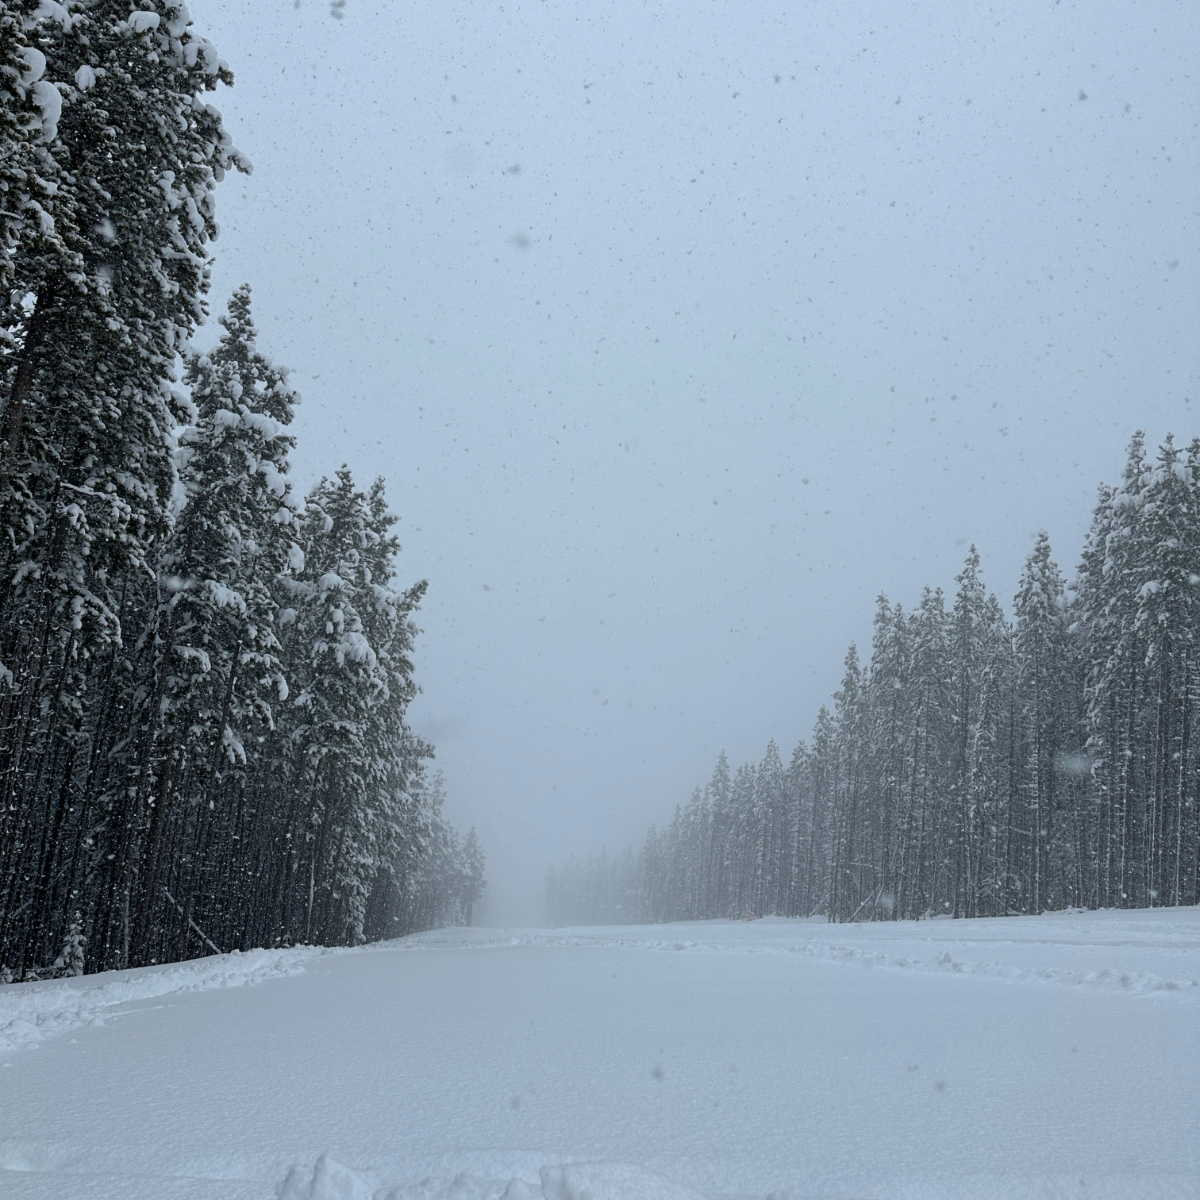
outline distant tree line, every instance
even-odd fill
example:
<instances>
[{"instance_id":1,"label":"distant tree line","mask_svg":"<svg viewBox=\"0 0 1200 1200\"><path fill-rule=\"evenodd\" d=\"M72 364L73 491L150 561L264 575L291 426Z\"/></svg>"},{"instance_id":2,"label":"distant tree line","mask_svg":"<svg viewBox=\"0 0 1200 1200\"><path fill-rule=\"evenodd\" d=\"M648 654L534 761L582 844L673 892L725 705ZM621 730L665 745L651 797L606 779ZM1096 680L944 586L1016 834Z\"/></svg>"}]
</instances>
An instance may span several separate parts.
<instances>
[{"instance_id":1,"label":"distant tree line","mask_svg":"<svg viewBox=\"0 0 1200 1200\"><path fill-rule=\"evenodd\" d=\"M926 590L912 612L879 597L869 664L851 646L832 708L822 707L811 740L798 746L785 766L773 741L761 762L732 769L723 753L709 782L661 829L651 828L641 849L552 867L546 881L546 913L552 925L822 914L836 921L1035 913L1067 907L1141 907L1200 903L1200 440L1181 450L1169 437L1152 460L1137 434L1119 487L1102 488L1076 580L1068 586L1041 533L1022 573L1010 620L980 579L979 556L972 546L949 608L941 590Z\"/></svg>"},{"instance_id":2,"label":"distant tree line","mask_svg":"<svg viewBox=\"0 0 1200 1200\"><path fill-rule=\"evenodd\" d=\"M396 585L397 542L381 479L362 491L345 467L300 498L287 480L294 395L285 372L258 349L248 287L233 295L217 347L198 354L188 341L206 311L216 185L229 169L249 170L205 95L232 75L177 2L94 0L0 0L0 979L133 966L237 948L295 942L348 943L468 918L482 886L483 860L473 833L462 841L441 817L441 785L425 775L432 750L405 723L414 693L413 617L426 585Z\"/></svg>"}]
</instances>

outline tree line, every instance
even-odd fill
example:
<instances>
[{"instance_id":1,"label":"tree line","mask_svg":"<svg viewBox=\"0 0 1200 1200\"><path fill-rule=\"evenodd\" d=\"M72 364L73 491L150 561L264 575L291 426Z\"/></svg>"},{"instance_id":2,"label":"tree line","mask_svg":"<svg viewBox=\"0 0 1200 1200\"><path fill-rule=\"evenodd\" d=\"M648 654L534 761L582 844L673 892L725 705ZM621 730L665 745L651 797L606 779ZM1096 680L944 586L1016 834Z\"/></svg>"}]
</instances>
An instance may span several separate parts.
<instances>
[{"instance_id":1,"label":"tree line","mask_svg":"<svg viewBox=\"0 0 1200 1200\"><path fill-rule=\"evenodd\" d=\"M414 684L414 617L427 585L396 583L398 544L381 479L361 489L345 466L300 497L288 477L295 395L286 372L259 349L247 286L231 297L216 347L198 353L189 340L206 314L217 185L229 170L250 171L206 95L233 75L178 2L145 0L138 11L112 0L0 0L0 980L133 966L226 950L304 941L339 945L467 919L483 885L483 859L473 832L461 839L442 817L442 781L427 777L432 750L405 722Z\"/></svg>"},{"instance_id":2,"label":"tree line","mask_svg":"<svg viewBox=\"0 0 1200 1200\"><path fill-rule=\"evenodd\" d=\"M555 925L788 915L847 920L1027 914L1065 907L1143 907L1200 903L1200 438L1183 450L1170 438L1151 456L1140 433L1132 439L1121 484L1101 489L1076 578L1067 583L1042 532L1024 566L1010 617L981 581L979 556L973 546L949 602L941 589L926 589L912 611L878 598L869 662L851 645L832 705L821 707L811 739L798 745L785 765L773 740L761 762L732 768L722 753L710 781L661 829L651 828L641 848L551 867L545 886L547 920Z\"/></svg>"}]
</instances>

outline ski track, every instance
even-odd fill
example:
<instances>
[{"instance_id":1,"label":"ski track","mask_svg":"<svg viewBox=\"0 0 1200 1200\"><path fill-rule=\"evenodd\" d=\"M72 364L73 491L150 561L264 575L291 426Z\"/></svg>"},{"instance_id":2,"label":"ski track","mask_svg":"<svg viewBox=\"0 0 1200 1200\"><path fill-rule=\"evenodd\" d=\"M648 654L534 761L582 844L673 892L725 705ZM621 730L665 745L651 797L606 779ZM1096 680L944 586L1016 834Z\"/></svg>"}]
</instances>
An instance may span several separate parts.
<instances>
[{"instance_id":1,"label":"ski track","mask_svg":"<svg viewBox=\"0 0 1200 1200\"><path fill-rule=\"evenodd\" d=\"M1017 948L1030 945L1061 948L1066 944L1051 938L977 942L959 939L930 938L931 958L918 957L913 953L895 955L836 942L811 940L749 945L730 940L640 938L589 934L569 930L559 933L521 931L489 939L450 938L438 933L415 935L398 943L382 943L380 947L408 951L439 947L492 950L524 945L552 947L605 947L647 951L716 954L794 954L829 963L852 963L874 968L931 972L1025 984L1044 984L1068 987L1097 987L1138 996L1176 994L1181 999L1200 1000L1200 978L1186 971L1169 977L1150 972L1102 967L1096 969L1019 967L961 957L964 947L1002 944ZM1131 948L1191 952L1187 966L1197 968L1195 938L1178 940L1167 945L1128 940L1090 940L1077 943L1088 950Z\"/></svg>"}]
</instances>

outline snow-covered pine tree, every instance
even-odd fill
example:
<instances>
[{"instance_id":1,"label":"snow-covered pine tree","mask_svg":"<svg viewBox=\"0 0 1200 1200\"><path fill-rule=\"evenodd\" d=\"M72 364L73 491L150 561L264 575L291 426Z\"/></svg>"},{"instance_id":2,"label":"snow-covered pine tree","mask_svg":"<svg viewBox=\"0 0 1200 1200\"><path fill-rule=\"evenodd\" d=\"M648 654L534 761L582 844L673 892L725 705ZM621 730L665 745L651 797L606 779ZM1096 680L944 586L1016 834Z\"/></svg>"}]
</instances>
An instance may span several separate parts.
<instances>
[{"instance_id":1,"label":"snow-covered pine tree","mask_svg":"<svg viewBox=\"0 0 1200 1200\"><path fill-rule=\"evenodd\" d=\"M463 881L462 886L463 923L469 927L472 923L475 906L483 896L485 875L485 859L475 827L471 826L462 844Z\"/></svg>"},{"instance_id":2,"label":"snow-covered pine tree","mask_svg":"<svg viewBox=\"0 0 1200 1200\"><path fill-rule=\"evenodd\" d=\"M40 0L0 0L0 353L9 354L19 350L26 317L26 278L40 253L62 254L63 248L56 243L54 221L48 210L56 185L57 164L48 149L56 134L61 97L52 80L45 77L46 57L41 47L44 25L39 19ZM5 416L2 442L7 449L14 440ZM11 393L8 389L0 398L0 415L6 414Z\"/></svg>"},{"instance_id":3,"label":"snow-covered pine tree","mask_svg":"<svg viewBox=\"0 0 1200 1200\"><path fill-rule=\"evenodd\" d=\"M786 872L786 898L785 913L789 916L809 915L802 908L802 897L805 884L804 825L806 802L809 791L807 785L810 756L807 743L801 740L794 748L788 765L785 784L787 790L788 822Z\"/></svg>"},{"instance_id":4,"label":"snow-covered pine tree","mask_svg":"<svg viewBox=\"0 0 1200 1200\"><path fill-rule=\"evenodd\" d=\"M680 865L680 896L682 912L688 919L697 919L703 915L703 862L705 813L702 797L694 792L692 799L682 810L679 829L680 845L679 857ZM616 895L612 905L615 920L619 920L625 905L623 896ZM621 890L615 881L619 871L614 863L614 887Z\"/></svg>"},{"instance_id":5,"label":"snow-covered pine tree","mask_svg":"<svg viewBox=\"0 0 1200 1200\"><path fill-rule=\"evenodd\" d=\"M60 974L78 977L84 974L86 939L83 935L83 922L81 913L76 911L68 926L60 954L53 964L53 970Z\"/></svg>"},{"instance_id":6,"label":"snow-covered pine tree","mask_svg":"<svg viewBox=\"0 0 1200 1200\"><path fill-rule=\"evenodd\" d=\"M357 820L357 834L345 840L333 869L341 880L342 906L339 920L353 942L363 938L366 910L380 871L402 875L412 870L412 855L427 832L427 818L411 791L424 759L432 757L432 748L414 735L407 724L407 708L417 693L412 656L417 629L412 618L427 587L423 581L404 591L397 590L394 577L400 546L393 530L398 518L388 510L383 479L376 479L366 494L368 522L362 565L366 596L360 610L366 635L377 652L379 675L383 684L373 705L367 739L369 759L368 806Z\"/></svg>"},{"instance_id":7,"label":"snow-covered pine tree","mask_svg":"<svg viewBox=\"0 0 1200 1200\"><path fill-rule=\"evenodd\" d=\"M834 809L838 775L837 725L827 705L822 705L816 718L807 765L809 777L807 783L808 796L804 854L804 900L801 912L806 916L818 912L828 912L831 892L831 836L836 824Z\"/></svg>"},{"instance_id":8,"label":"snow-covered pine tree","mask_svg":"<svg viewBox=\"0 0 1200 1200\"><path fill-rule=\"evenodd\" d=\"M971 781L972 801L972 872L967 899L969 915L997 915L1001 910L1003 852L1000 831L1007 799L1010 772L1007 735L1014 681L1012 627L994 593L988 592L982 611L978 647L979 684L975 725L972 731Z\"/></svg>"},{"instance_id":9,"label":"snow-covered pine tree","mask_svg":"<svg viewBox=\"0 0 1200 1200\"><path fill-rule=\"evenodd\" d=\"M357 490L349 469L344 467L309 493L300 532L305 566L287 585L293 601L288 670L294 698L285 711L294 765L288 832L289 866L282 887L284 925L293 937L360 938L375 879L388 851L385 830L418 820L407 795L420 761L431 751L408 731L403 717L415 691L410 657L415 631L411 618L426 588L423 582L401 593L392 584L397 547L380 482L367 495Z\"/></svg>"},{"instance_id":10,"label":"snow-covered pine tree","mask_svg":"<svg viewBox=\"0 0 1200 1200\"><path fill-rule=\"evenodd\" d=\"M784 884L786 877L785 863L788 827L788 797L785 773L776 742L771 738L757 772L756 800L762 823L757 888L758 898L756 907L759 914L783 914L787 900Z\"/></svg>"},{"instance_id":11,"label":"snow-covered pine tree","mask_svg":"<svg viewBox=\"0 0 1200 1200\"><path fill-rule=\"evenodd\" d=\"M1004 912L1040 912L1056 900L1064 901L1062 876L1074 877L1075 885L1069 894L1073 900L1079 896L1078 832L1064 838L1064 823L1070 825L1070 794L1064 795L1064 764L1075 747L1072 726L1077 709L1071 693L1070 664L1066 637L1065 582L1051 555L1049 536L1042 531L1024 567L1014 602L1015 619L1014 645L1019 783L1010 798L1005 829ZM1068 854L1074 869L1065 867Z\"/></svg>"},{"instance_id":12,"label":"snow-covered pine tree","mask_svg":"<svg viewBox=\"0 0 1200 1200\"><path fill-rule=\"evenodd\" d=\"M971 915L970 897L976 865L972 859L974 833L975 797L973 785L975 732L978 722L978 705L982 664L982 646L986 593L979 575L980 557L973 544L962 571L956 578L958 589L950 619L951 633L952 690L954 709L955 749L951 791L947 798L951 811L947 813L949 829L948 841L953 853L953 876L949 881L953 916Z\"/></svg>"},{"instance_id":13,"label":"snow-covered pine tree","mask_svg":"<svg viewBox=\"0 0 1200 1200\"><path fill-rule=\"evenodd\" d=\"M892 606L882 594L877 598L870 675L870 710L871 736L876 749L872 765L873 790L871 819L876 847L878 882L876 909L879 916L898 916L896 894L903 847L908 834L903 793L906 770L906 734L912 720L909 680L912 650L909 641L909 623L901 605Z\"/></svg>"},{"instance_id":14,"label":"snow-covered pine tree","mask_svg":"<svg viewBox=\"0 0 1200 1200\"><path fill-rule=\"evenodd\" d=\"M46 2L37 7L26 35L46 65L21 52L31 72L42 67L31 96L42 115L44 178L53 183L52 195L37 202L53 222L53 237L18 238L6 255L15 303L5 314L3 484L0 495L6 537L0 545L0 658L7 666L0 703L4 740L0 776L5 798L6 889L0 896L0 945L18 939L25 959L50 952L58 934L37 924L46 907L25 895L49 874L56 881L109 862L107 921L123 928L116 961L124 961L130 921L125 880L137 826L120 788L95 803L93 769L109 760L93 752L99 719L92 702L105 693L126 619L136 611L166 519L173 481L170 430L181 413L172 392L176 357L204 312L215 185L231 165L246 168L204 94L232 78L210 43L196 34L182 4L150 0L137 12L113 0ZM79 853L80 842L29 834L59 828L63 806L78 814L91 806L119 845L111 860ZM106 937L90 939L89 953L109 954Z\"/></svg>"},{"instance_id":15,"label":"snow-covered pine tree","mask_svg":"<svg viewBox=\"0 0 1200 1200\"><path fill-rule=\"evenodd\" d=\"M726 753L722 750L702 798L708 815L707 875L705 916L722 917L728 916L733 912L731 839L734 823L730 769ZM665 897L660 888L658 901L660 906L665 906ZM660 860L665 854L665 850L660 844L659 852Z\"/></svg>"},{"instance_id":16,"label":"snow-covered pine tree","mask_svg":"<svg viewBox=\"0 0 1200 1200\"><path fill-rule=\"evenodd\" d=\"M1145 905L1180 904L1195 893L1195 855L1186 852L1194 834L1192 726L1195 722L1200 626L1200 519L1197 513L1197 480L1195 459L1179 449L1168 434L1153 466L1143 475L1133 583L1136 587L1134 625L1143 658L1142 748L1144 769L1140 806L1144 831L1139 868L1143 886L1137 902Z\"/></svg>"},{"instance_id":17,"label":"snow-covered pine tree","mask_svg":"<svg viewBox=\"0 0 1200 1200\"><path fill-rule=\"evenodd\" d=\"M1111 747L1117 743L1121 708L1119 696L1099 691L1106 665L1112 657L1114 627L1108 619L1108 583L1104 568L1107 560L1108 536L1112 526L1114 488L1101 485L1077 574L1068 631L1082 695L1085 748L1078 761L1084 771L1092 807L1091 822L1094 828L1093 869L1095 902L1102 907L1114 906L1118 901L1114 866L1119 856L1118 796L1110 756Z\"/></svg>"},{"instance_id":18,"label":"snow-covered pine tree","mask_svg":"<svg viewBox=\"0 0 1200 1200\"><path fill-rule=\"evenodd\" d=\"M953 712L949 695L950 677L948 621L941 589L925 589L919 607L909 615L913 651L912 686L913 695L912 724L908 734L908 789L905 824L910 833L902 855L900 896L903 916L920 917L945 904L938 902L939 879L944 877L944 863L940 855L942 812L941 798L949 787L947 765L953 762L954 742Z\"/></svg>"},{"instance_id":19,"label":"snow-covered pine tree","mask_svg":"<svg viewBox=\"0 0 1200 1200\"><path fill-rule=\"evenodd\" d=\"M324 479L307 495L301 533L305 564L292 589L296 599L294 643L296 651L289 666L294 698L287 712L295 756L294 803L288 841L295 860L287 925L294 935L308 941L333 896L316 892L332 893L333 882L326 873L329 853L353 808L366 802L367 782L362 776L370 708L379 686L377 652L366 637L356 602L361 601L361 555L367 535L364 496L355 489L349 469L343 466L333 480Z\"/></svg>"},{"instance_id":20,"label":"snow-covered pine tree","mask_svg":"<svg viewBox=\"0 0 1200 1200\"><path fill-rule=\"evenodd\" d=\"M138 775L142 802L151 808L138 872L140 889L136 956L163 956L172 937L181 955L192 933L193 907L199 902L209 936L223 916L222 940L238 941L238 911L256 874L245 856L255 854L267 818L260 789L246 784L255 771L268 771L262 751L273 729L275 708L288 696L278 643L276 580L299 563L293 532L298 517L286 478L294 438L285 432L297 403L286 373L258 350L247 285L237 289L220 321L224 333L211 353L189 355L186 376L196 416L180 433L178 460L183 505L158 561L159 599L153 637L153 665L142 720L146 733ZM191 864L187 871L162 873L159 862L165 844ZM164 903L165 890L175 894L176 904Z\"/></svg>"},{"instance_id":21,"label":"snow-covered pine tree","mask_svg":"<svg viewBox=\"0 0 1200 1200\"><path fill-rule=\"evenodd\" d=\"M829 851L829 916L833 919L844 919L855 916L861 902L861 873L857 852L858 826L863 789L862 762L864 751L863 673L856 646L852 642L844 659L842 685L834 695L834 720L836 729L831 762L833 818Z\"/></svg>"},{"instance_id":22,"label":"snow-covered pine tree","mask_svg":"<svg viewBox=\"0 0 1200 1200\"><path fill-rule=\"evenodd\" d=\"M760 837L756 822L755 799L756 768L754 763L741 763L734 773L729 800L735 817L731 831L730 860L732 867L732 915L735 919L754 914L754 889ZM685 905L681 905L681 916L690 916ZM680 836L684 832L680 820Z\"/></svg>"},{"instance_id":23,"label":"snow-covered pine tree","mask_svg":"<svg viewBox=\"0 0 1200 1200\"><path fill-rule=\"evenodd\" d=\"M39 342L46 311L39 316L31 287L43 262L67 256L49 209L57 184L58 165L49 150L56 137L62 96L47 72L45 45L53 37L41 19L44 7L29 0L0 0L0 566L8 586L0 585L0 962L10 955L20 973L28 956L37 952L37 933L48 903L45 860L54 855L48 829L38 820L47 816L21 789L20 766L23 756L36 757L39 747L19 745L33 731L35 695L28 678L28 663L22 661L22 626L28 618L12 602L14 589L8 569L40 514L30 492L29 472L21 470L16 457L24 435L34 443L24 425L24 399L33 378L36 357L22 352L31 339ZM10 912L26 913L23 943L14 948Z\"/></svg>"},{"instance_id":24,"label":"snow-covered pine tree","mask_svg":"<svg viewBox=\"0 0 1200 1200\"><path fill-rule=\"evenodd\" d=\"M1081 571L1079 592L1084 637L1088 646L1087 696L1090 751L1095 759L1095 777L1105 796L1107 834L1105 891L1111 903L1121 906L1135 902L1145 888L1140 877L1141 811L1136 801L1143 772L1137 731L1142 700L1145 648L1138 645L1137 593L1143 581L1138 567L1143 478L1148 472L1143 435L1139 431L1130 442L1121 485L1100 497Z\"/></svg>"}]
</instances>

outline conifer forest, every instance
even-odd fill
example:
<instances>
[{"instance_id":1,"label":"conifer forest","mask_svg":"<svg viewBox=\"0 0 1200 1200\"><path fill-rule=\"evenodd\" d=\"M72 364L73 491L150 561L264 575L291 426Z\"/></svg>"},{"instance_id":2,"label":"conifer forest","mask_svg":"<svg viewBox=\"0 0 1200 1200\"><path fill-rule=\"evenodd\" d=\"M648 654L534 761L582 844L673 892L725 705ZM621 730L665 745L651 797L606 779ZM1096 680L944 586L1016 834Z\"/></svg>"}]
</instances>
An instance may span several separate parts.
<instances>
[{"instance_id":1,"label":"conifer forest","mask_svg":"<svg viewBox=\"0 0 1200 1200\"><path fill-rule=\"evenodd\" d=\"M0 1200L1200 1200L1200 92L1200 0L1148 5L629 0L0 0Z\"/></svg>"},{"instance_id":2,"label":"conifer forest","mask_svg":"<svg viewBox=\"0 0 1200 1200\"><path fill-rule=\"evenodd\" d=\"M547 921L558 926L787 915L850 921L1033 914L1068 908L1146 908L1200 903L1200 669L1200 441L1149 452L1136 434L1120 484L1101 489L1076 577L1066 580L1042 532L1023 569L1010 616L982 581L979 556L973 546L950 597L928 588L911 612L879 596L868 662L851 645L831 707L821 707L810 740L797 746L786 765L772 740L761 762L732 767L723 753L710 779L663 829L651 828L640 850L575 859L551 868L544 883Z\"/></svg>"},{"instance_id":3,"label":"conifer forest","mask_svg":"<svg viewBox=\"0 0 1200 1200\"><path fill-rule=\"evenodd\" d=\"M248 286L228 299L216 345L202 353L190 341L207 312L217 187L227 173L251 170L206 97L233 75L179 5L0 0L0 793L0 978L21 980L185 959L220 951L306 942L337 946L468 920L482 889L483 858L473 833L463 838L442 817L442 782L428 770L433 751L405 722L415 684L414 625L426 583L406 584L382 478L361 486L345 465L300 496L288 479L295 391L258 343Z\"/></svg>"}]
</instances>

